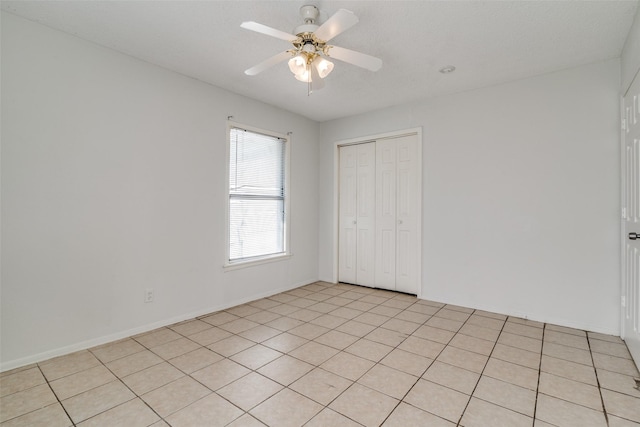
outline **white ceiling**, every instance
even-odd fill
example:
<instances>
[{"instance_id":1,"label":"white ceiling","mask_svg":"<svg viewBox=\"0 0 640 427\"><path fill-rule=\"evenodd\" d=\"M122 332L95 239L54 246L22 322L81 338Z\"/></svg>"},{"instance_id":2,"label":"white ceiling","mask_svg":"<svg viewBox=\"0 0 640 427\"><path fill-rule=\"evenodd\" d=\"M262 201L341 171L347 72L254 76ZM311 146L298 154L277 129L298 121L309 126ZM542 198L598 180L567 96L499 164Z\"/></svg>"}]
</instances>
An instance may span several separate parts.
<instances>
[{"instance_id":1,"label":"white ceiling","mask_svg":"<svg viewBox=\"0 0 640 427\"><path fill-rule=\"evenodd\" d=\"M634 17L638 1L339 1L288 0L282 1L3 1L2 9L166 68L229 90L300 114L317 121L334 119L429 97L493 85L602 60L619 57ZM361 19L358 24L335 38L329 43L382 58L384 66L376 73L337 61L333 73L327 77L325 88L308 96L306 84L296 81L284 61L255 77L245 76L244 70L290 46L287 42L242 29L239 23L251 20L288 32L301 23L299 9L304 3L319 6L322 22L342 7L352 11ZM458 68L453 74L443 75L437 71L448 64Z\"/></svg>"}]
</instances>

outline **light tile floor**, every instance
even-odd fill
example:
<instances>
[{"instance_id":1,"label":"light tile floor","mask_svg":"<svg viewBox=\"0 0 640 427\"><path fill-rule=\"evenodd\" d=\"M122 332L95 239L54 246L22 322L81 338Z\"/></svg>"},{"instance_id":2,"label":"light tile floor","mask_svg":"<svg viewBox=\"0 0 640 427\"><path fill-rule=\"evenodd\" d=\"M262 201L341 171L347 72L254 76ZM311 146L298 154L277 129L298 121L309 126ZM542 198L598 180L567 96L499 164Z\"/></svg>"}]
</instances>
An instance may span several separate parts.
<instances>
[{"instance_id":1,"label":"light tile floor","mask_svg":"<svg viewBox=\"0 0 640 427\"><path fill-rule=\"evenodd\" d=\"M640 426L640 391L634 387L638 372L620 338L422 300L407 295L349 285L320 282L130 338L0 374L0 426L34 426L264 426L502 426Z\"/></svg>"}]
</instances>

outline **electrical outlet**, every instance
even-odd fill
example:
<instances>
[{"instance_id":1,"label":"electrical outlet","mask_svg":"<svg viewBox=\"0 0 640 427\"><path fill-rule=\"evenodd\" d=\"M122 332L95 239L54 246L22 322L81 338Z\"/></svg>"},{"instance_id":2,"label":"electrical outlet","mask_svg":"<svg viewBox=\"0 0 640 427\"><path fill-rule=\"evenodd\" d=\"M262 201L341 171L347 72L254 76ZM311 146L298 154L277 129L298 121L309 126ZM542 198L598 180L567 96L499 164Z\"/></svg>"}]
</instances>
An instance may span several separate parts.
<instances>
[{"instance_id":1,"label":"electrical outlet","mask_svg":"<svg viewBox=\"0 0 640 427\"><path fill-rule=\"evenodd\" d=\"M144 300L145 303L148 303L153 302L154 298L154 293L153 289L149 288L147 289L145 289Z\"/></svg>"}]
</instances>

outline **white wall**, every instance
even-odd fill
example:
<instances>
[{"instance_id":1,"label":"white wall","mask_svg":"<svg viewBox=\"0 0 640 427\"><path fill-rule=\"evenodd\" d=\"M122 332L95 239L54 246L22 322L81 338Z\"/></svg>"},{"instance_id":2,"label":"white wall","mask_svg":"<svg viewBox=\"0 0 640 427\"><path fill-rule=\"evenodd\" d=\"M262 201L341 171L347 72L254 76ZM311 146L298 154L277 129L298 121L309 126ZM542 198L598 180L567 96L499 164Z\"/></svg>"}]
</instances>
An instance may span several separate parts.
<instances>
[{"instance_id":1,"label":"white wall","mask_svg":"<svg viewBox=\"0 0 640 427\"><path fill-rule=\"evenodd\" d=\"M613 334L619 334L620 275L619 270L619 105L620 65L617 59L502 85L386 109L354 117L322 123L320 131L320 279L334 279L336 256L334 249L335 206L334 201L334 146L336 141L423 126L423 261L422 298L526 317L537 320Z\"/></svg>"},{"instance_id":2,"label":"white wall","mask_svg":"<svg viewBox=\"0 0 640 427\"><path fill-rule=\"evenodd\" d=\"M318 125L310 120L228 92L2 12L2 215L1 366L2 370L138 332L317 280L317 159ZM292 130L291 165L292 259L224 273L226 118L230 115L243 124L284 133ZM155 288L155 303L143 304L144 288Z\"/></svg>"},{"instance_id":3,"label":"white wall","mask_svg":"<svg viewBox=\"0 0 640 427\"><path fill-rule=\"evenodd\" d=\"M640 70L640 7L638 7L633 23L626 40L621 57L621 91L623 95L631 84L633 79Z\"/></svg>"}]
</instances>

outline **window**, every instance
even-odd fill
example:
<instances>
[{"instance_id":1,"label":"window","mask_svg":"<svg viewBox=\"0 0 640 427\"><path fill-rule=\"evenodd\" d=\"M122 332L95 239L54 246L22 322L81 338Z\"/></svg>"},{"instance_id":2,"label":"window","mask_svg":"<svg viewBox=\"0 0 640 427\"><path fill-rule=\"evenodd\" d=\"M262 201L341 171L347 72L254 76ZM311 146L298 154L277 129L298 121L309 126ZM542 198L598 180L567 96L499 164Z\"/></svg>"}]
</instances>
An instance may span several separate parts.
<instances>
[{"instance_id":1,"label":"window","mask_svg":"<svg viewBox=\"0 0 640 427\"><path fill-rule=\"evenodd\" d=\"M287 211L288 207L287 180L288 138L259 131L248 130L230 125L229 130L228 223L228 250L227 265L267 259L287 255L288 251Z\"/></svg>"}]
</instances>

